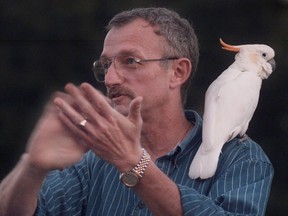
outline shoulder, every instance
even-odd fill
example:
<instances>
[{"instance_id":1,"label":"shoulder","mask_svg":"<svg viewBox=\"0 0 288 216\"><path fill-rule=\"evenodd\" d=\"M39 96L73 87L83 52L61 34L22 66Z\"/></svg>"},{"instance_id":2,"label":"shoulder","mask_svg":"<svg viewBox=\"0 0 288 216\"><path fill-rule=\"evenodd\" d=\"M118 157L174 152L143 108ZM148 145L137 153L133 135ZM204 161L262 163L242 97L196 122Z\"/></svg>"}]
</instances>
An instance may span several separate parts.
<instances>
[{"instance_id":1,"label":"shoulder","mask_svg":"<svg viewBox=\"0 0 288 216\"><path fill-rule=\"evenodd\" d=\"M235 138L225 144L222 150L223 155L227 154L231 154L235 155L239 159L243 159L258 160L264 162L271 163L268 157L260 145L253 140L247 136L246 136L242 138Z\"/></svg>"},{"instance_id":2,"label":"shoulder","mask_svg":"<svg viewBox=\"0 0 288 216\"><path fill-rule=\"evenodd\" d=\"M271 170L273 170L273 167L271 162L266 154L259 144L257 143L247 136L243 138L235 138L228 142L223 146L222 151L219 158L218 171L217 171L219 174L225 172L229 169L236 166L243 166L243 164L247 165L248 166L252 165L255 166L265 166L270 167Z\"/></svg>"}]
</instances>

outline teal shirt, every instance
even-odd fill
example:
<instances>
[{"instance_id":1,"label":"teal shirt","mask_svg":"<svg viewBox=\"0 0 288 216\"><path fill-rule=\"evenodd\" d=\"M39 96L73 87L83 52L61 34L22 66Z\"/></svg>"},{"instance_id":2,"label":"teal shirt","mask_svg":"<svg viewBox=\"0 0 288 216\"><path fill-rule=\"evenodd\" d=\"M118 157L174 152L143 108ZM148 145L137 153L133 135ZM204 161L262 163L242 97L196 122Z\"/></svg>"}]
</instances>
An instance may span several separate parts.
<instances>
[{"instance_id":1,"label":"teal shirt","mask_svg":"<svg viewBox=\"0 0 288 216\"><path fill-rule=\"evenodd\" d=\"M202 121L199 115L193 111L186 111L186 116L195 126L188 134L184 140L170 153L160 158L155 162L159 169L175 182L179 188L184 215L201 215L205 216L212 215L265 215L265 211L269 195L274 171L271 163L259 145L247 137L241 140L237 138L225 144L220 155L217 170L213 177L205 180L198 179L194 180L190 179L188 175L188 171L191 163L201 142ZM92 216L112 216L141 215L145 216L152 215L148 208L137 196L132 189L125 187L119 180L119 173L116 168L97 157L94 153L90 151L85 156L83 160L73 166L61 171L52 171L47 177L39 194L38 205L35 215L67 215L75 216L79 215ZM165 193L162 198L165 199Z\"/></svg>"}]
</instances>

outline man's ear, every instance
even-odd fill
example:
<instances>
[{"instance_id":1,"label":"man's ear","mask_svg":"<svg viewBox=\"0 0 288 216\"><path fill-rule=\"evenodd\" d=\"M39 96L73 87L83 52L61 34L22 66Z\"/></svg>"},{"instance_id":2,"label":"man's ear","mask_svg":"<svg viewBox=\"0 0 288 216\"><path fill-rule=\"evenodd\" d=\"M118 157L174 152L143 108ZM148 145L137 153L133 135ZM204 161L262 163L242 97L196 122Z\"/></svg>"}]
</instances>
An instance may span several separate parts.
<instances>
[{"instance_id":1,"label":"man's ear","mask_svg":"<svg viewBox=\"0 0 288 216\"><path fill-rule=\"evenodd\" d=\"M186 82L187 78L188 80L191 73L192 65L189 59L185 58L181 58L177 60L174 60L173 65L173 73L171 77L170 87L173 88L181 86L182 84Z\"/></svg>"}]
</instances>

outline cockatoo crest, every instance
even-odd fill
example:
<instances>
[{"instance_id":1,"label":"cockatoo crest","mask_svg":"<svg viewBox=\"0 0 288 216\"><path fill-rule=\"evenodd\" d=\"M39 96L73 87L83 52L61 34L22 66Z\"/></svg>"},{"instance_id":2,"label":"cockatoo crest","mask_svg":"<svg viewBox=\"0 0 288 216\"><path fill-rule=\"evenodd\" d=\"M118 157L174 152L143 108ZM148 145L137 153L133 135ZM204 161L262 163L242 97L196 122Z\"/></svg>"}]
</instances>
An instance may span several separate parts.
<instances>
[{"instance_id":1,"label":"cockatoo crest","mask_svg":"<svg viewBox=\"0 0 288 216\"><path fill-rule=\"evenodd\" d=\"M221 38L220 41L221 45L222 43L222 48L226 50L231 51L237 52L237 55L235 57L235 63L237 63L237 67L244 72L247 71L255 72L262 79L267 79L275 69L276 64L275 63L274 58L275 54L274 50L270 47L266 45L260 44L252 44L254 45L249 44L247 45L233 46L226 44Z\"/></svg>"},{"instance_id":2,"label":"cockatoo crest","mask_svg":"<svg viewBox=\"0 0 288 216\"><path fill-rule=\"evenodd\" d=\"M268 78L275 68L276 64L273 58L275 54L273 49L267 45L253 44L236 46L232 46L225 43L220 39L223 49L230 51L237 52L234 63L227 68L209 87L205 95L205 102L203 120L202 142L191 164L189 171L190 178L194 179L199 178L204 179L212 177L216 171L220 153L224 144L237 136L244 136L248 128L249 123L253 115L258 103L262 80Z\"/></svg>"}]
</instances>

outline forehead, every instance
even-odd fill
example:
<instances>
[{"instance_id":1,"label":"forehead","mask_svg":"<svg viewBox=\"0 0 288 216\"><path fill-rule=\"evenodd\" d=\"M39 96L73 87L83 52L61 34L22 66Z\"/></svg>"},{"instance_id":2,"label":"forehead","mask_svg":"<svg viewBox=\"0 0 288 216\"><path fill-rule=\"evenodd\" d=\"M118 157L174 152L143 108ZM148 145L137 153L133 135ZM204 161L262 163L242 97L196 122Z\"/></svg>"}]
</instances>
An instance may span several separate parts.
<instances>
[{"instance_id":1,"label":"forehead","mask_svg":"<svg viewBox=\"0 0 288 216\"><path fill-rule=\"evenodd\" d=\"M147 21L141 19L137 19L124 26L120 27L113 27L107 34L104 42L102 56L115 56L123 53L127 54L128 53L141 55L146 56L144 55L154 56L158 56L162 54L163 47L165 40L163 36L160 36L155 33L155 27L151 26Z\"/></svg>"}]
</instances>

